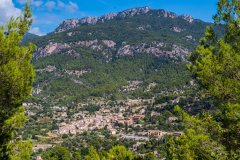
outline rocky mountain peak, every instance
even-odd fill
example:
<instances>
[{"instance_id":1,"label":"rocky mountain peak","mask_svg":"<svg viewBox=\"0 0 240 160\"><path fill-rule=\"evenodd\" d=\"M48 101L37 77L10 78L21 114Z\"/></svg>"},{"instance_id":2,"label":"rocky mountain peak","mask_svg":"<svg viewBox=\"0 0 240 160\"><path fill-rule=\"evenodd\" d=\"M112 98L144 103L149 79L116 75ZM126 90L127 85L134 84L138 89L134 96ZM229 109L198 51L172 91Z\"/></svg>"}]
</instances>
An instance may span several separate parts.
<instances>
[{"instance_id":1,"label":"rocky mountain peak","mask_svg":"<svg viewBox=\"0 0 240 160\"><path fill-rule=\"evenodd\" d=\"M192 23L194 20L192 16L188 15L183 15L179 16L179 17L189 22L190 23Z\"/></svg>"},{"instance_id":2,"label":"rocky mountain peak","mask_svg":"<svg viewBox=\"0 0 240 160\"><path fill-rule=\"evenodd\" d=\"M161 9L162 10L158 10L158 14L161 15L166 18L176 18L177 16L175 13L171 12Z\"/></svg>"},{"instance_id":3,"label":"rocky mountain peak","mask_svg":"<svg viewBox=\"0 0 240 160\"><path fill-rule=\"evenodd\" d=\"M64 21L56 28L55 33L60 32L61 32L77 27L85 24L86 25L94 25L99 23L103 23L110 20L117 18L124 18L147 14L151 14L153 13L149 11L154 11L152 12L157 13L158 16L166 18L175 18L179 17L185 20L190 23L191 23L194 21L193 17L186 15L177 16L175 13L163 10L164 9L156 10L152 10L148 7L142 7L138 8L134 8L128 9L124 11L116 13L110 13L103 16L98 17L94 16L90 17L90 16L82 18L83 19L69 19Z\"/></svg>"},{"instance_id":4,"label":"rocky mountain peak","mask_svg":"<svg viewBox=\"0 0 240 160\"><path fill-rule=\"evenodd\" d=\"M151 9L148 7L142 7L140 8L135 8L129 9L119 13L119 16L124 17L129 16L133 16L137 15L144 14L148 13Z\"/></svg>"},{"instance_id":5,"label":"rocky mountain peak","mask_svg":"<svg viewBox=\"0 0 240 160\"><path fill-rule=\"evenodd\" d=\"M102 23L109 20L113 19L116 17L120 17L122 18L129 17L137 15L145 14L149 12L151 9L148 7L142 7L138 8L134 8L130 9L117 13L113 13L107 14L103 16L99 17L94 17L96 16L90 17L90 16L82 18L83 19L69 19L64 21L56 28L55 32L62 32L76 27L80 26L84 24L93 25L98 23Z\"/></svg>"}]
</instances>

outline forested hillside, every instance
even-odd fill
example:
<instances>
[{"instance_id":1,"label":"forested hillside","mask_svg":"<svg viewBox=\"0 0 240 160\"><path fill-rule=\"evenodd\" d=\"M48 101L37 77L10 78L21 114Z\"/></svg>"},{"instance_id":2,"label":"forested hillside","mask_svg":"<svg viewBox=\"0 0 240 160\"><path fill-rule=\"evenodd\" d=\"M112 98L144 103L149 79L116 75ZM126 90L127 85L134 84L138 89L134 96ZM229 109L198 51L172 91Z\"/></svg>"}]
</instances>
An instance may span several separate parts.
<instances>
[{"instance_id":1,"label":"forested hillside","mask_svg":"<svg viewBox=\"0 0 240 160\"><path fill-rule=\"evenodd\" d=\"M98 22L92 24L87 22L69 29L64 29L64 25L59 26L65 32L60 32L52 33L42 37L37 38L31 41L39 47L34 56L35 57L34 64L38 75L35 83L35 87L42 91L36 97L43 99L42 96L52 102L60 99L64 102L69 103L76 101L80 101L91 96L107 96L120 97L125 96L119 90L130 81L138 80L142 82L137 94L133 94L125 95L134 97L157 93L163 90L169 90L186 85L190 80L189 74L185 69L185 65L188 57L198 43L199 39L203 34L206 26L211 24L196 20L189 16L177 16L176 14L162 10L151 10L147 7L132 9L118 13L118 15L109 20ZM157 84L151 92L144 92L144 88L152 83ZM68 23L77 21L73 19L62 24ZM63 95L69 95L64 98Z\"/></svg>"},{"instance_id":2,"label":"forested hillside","mask_svg":"<svg viewBox=\"0 0 240 160\"><path fill-rule=\"evenodd\" d=\"M121 149L130 159L147 157L151 159L155 157L162 158L167 157L166 142L164 138L172 135L177 137L183 134L185 127L174 111L174 105L180 105L190 113L196 115L205 110L213 110L214 99L208 96L202 97L198 90L198 86L191 76L190 72L186 68L186 64L190 63L190 56L199 43L200 38L204 36L205 29L208 25L212 26L217 35L223 35L223 27L216 27L209 23L184 15L179 16L174 13L163 10L152 10L147 7L130 9L119 13L106 15L101 17L88 17L81 19L70 19L65 21L53 32L44 36L29 40L38 46L32 60L36 73L36 78L32 95L25 103L29 120L21 134L24 139L31 138L34 143L34 157L41 156L49 160L57 151L68 157L78 156L87 158L93 156L104 158L114 155L115 150ZM135 153L134 154L120 146L111 148L116 145L123 145ZM99 156L94 148L102 151ZM30 41L26 40L23 45ZM61 145L65 147L54 147Z\"/></svg>"}]
</instances>

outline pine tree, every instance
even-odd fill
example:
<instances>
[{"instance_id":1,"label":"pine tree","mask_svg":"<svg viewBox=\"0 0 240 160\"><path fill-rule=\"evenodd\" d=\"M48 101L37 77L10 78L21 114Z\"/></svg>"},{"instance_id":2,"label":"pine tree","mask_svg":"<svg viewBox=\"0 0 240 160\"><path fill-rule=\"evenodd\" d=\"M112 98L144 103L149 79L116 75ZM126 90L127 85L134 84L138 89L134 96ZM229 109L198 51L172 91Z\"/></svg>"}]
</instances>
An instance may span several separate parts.
<instances>
[{"instance_id":1,"label":"pine tree","mask_svg":"<svg viewBox=\"0 0 240 160\"><path fill-rule=\"evenodd\" d=\"M32 16L30 8L28 3L25 7L21 16L17 18L11 18L6 26L1 26L0 29L0 160L17 159L30 159L31 149L31 141L23 141L15 136L18 128L23 126L27 118L24 113L24 108L22 105L24 99L28 97L31 91L34 77L34 70L31 64L32 54L36 48L32 43L27 46L21 46L20 44L22 39L24 35L29 29L32 22L31 16Z\"/></svg>"},{"instance_id":2,"label":"pine tree","mask_svg":"<svg viewBox=\"0 0 240 160\"><path fill-rule=\"evenodd\" d=\"M133 153L125 148L124 146L116 146L112 147L109 151L108 159L111 160L133 160L134 158Z\"/></svg>"},{"instance_id":3,"label":"pine tree","mask_svg":"<svg viewBox=\"0 0 240 160\"><path fill-rule=\"evenodd\" d=\"M43 158L45 160L69 160L71 159L71 155L69 150L66 148L62 146L56 146L54 147L49 150L45 152L44 151Z\"/></svg>"},{"instance_id":4,"label":"pine tree","mask_svg":"<svg viewBox=\"0 0 240 160\"><path fill-rule=\"evenodd\" d=\"M240 159L240 17L240 0L219 0L218 5L218 13L214 16L215 24L225 28L225 32L224 36L219 38L211 27L207 27L205 37L201 39L200 44L192 55L191 60L192 64L188 66L194 77L205 92L204 93L209 95L215 99L218 112L213 115L205 113L193 118L177 106L175 109L179 114L185 124L186 128L184 135L179 138L173 138L168 141L168 159Z\"/></svg>"},{"instance_id":5,"label":"pine tree","mask_svg":"<svg viewBox=\"0 0 240 160\"><path fill-rule=\"evenodd\" d=\"M85 160L100 160L100 158L99 154L98 154L96 149L92 146L90 146L88 151L88 155L86 157L85 155Z\"/></svg>"}]
</instances>

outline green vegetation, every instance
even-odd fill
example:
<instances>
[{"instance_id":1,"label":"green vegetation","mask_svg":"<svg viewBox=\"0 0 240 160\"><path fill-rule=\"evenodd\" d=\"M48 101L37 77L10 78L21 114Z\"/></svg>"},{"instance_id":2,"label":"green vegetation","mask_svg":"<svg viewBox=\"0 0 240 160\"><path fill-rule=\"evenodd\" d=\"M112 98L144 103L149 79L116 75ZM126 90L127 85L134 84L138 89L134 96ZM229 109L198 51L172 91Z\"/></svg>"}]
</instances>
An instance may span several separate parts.
<instances>
[{"instance_id":1,"label":"green vegetation","mask_svg":"<svg viewBox=\"0 0 240 160\"><path fill-rule=\"evenodd\" d=\"M30 141L22 141L21 138L17 138L16 132L18 128L23 126L27 118L24 113L24 107L22 107L22 102L28 97L31 92L34 75L33 67L30 63L32 58L32 53L34 52L35 48L33 44L28 44L30 45L24 47L19 45L24 35L28 30L32 22L31 16L31 12L28 4L27 4L22 15L17 18L11 18L6 26L1 26L0 29L0 160L19 159L23 159L27 160L30 159L31 151L32 146Z\"/></svg>"},{"instance_id":2,"label":"green vegetation","mask_svg":"<svg viewBox=\"0 0 240 160\"><path fill-rule=\"evenodd\" d=\"M138 141L121 138L117 135L112 137L107 129L107 125L101 129L96 129L91 133L86 133L74 135L69 134L57 135L49 143L54 144L55 140L63 141L61 145L33 154L40 155L47 160L69 159L104 160L110 160L156 159L160 158L175 159L240 159L239 143L240 121L239 115L240 109L240 82L239 75L240 67L239 10L240 6L238 0L220 0L218 7L218 12L215 18L216 24L221 24L226 28L225 33L221 38L221 27L217 26L208 27L204 38L201 39L199 47L197 40L202 36L203 31L208 23L196 20L191 24L178 17L173 21L169 18L158 17L156 11L152 11L148 14L124 19L114 19L105 23L94 25L86 25L64 32L51 34L32 40L39 48L52 42L68 43L80 41L113 39L118 48L124 43L133 45L143 43L149 44L154 41L163 42L167 45L162 48L167 51L174 44L188 48L190 51L197 47L195 51L190 58L191 62L188 66L189 72L185 67L188 62L175 58L157 57L144 53L140 53L133 56L117 56L116 49L111 51L108 56L101 52L87 48L71 47L79 56L67 55L64 50L57 54L33 60L33 64L38 71L34 88L40 89L39 93L34 92L33 96L26 101L42 105L36 107L36 111L29 121L22 138L30 137L45 143L53 135L49 132L58 129L60 122L68 123L76 111L88 111L90 115L100 110L100 106L90 104L97 99L103 99L110 103L103 104L115 108L118 114L117 100L132 99L155 99L154 103L144 104L144 119L140 119L130 126L122 124L113 124L118 130L123 129L122 134L135 133L150 130L162 130L171 133L175 131L184 131L183 135L179 137L166 136L160 139L150 136L149 140L142 140ZM130 107L124 111L125 118L136 113ZM128 90L129 81L141 82L132 90ZM188 83L191 80L190 71L200 86ZM174 26L185 30L177 34L170 29ZM19 141L19 146L26 149L26 144ZM45 71L49 66L55 69L52 71ZM189 35L193 36L192 41L185 38ZM144 26L145 30L138 30L138 26ZM83 74L78 75L76 71L84 71ZM31 154L23 149L21 153ZM59 114L55 120L53 113ZM77 33L68 36L69 32ZM180 104L182 108L176 106L174 110L174 106ZM80 116L75 119L80 119L84 116ZM202 91L196 89L198 86ZM178 120L175 115L179 115ZM100 136L95 134L100 132Z\"/></svg>"},{"instance_id":3,"label":"green vegetation","mask_svg":"<svg viewBox=\"0 0 240 160\"><path fill-rule=\"evenodd\" d=\"M168 59L158 58L144 54L137 55L133 57L124 57L116 59L114 61L107 63L103 63L100 58L95 58L94 53L85 50L80 57L73 57L61 54L39 59L33 62L36 68L44 68L50 65L57 67L56 73L38 73L36 78L35 87L40 86L43 90L40 94L35 97L41 100L44 99L49 103L56 103L62 105L70 105L72 102L77 103L92 96L95 97L110 97L119 99L125 97L135 98L138 97L149 97L148 94L157 93L163 90L170 90L174 88L179 88L186 84L190 79L190 75L188 71L186 71L184 62L174 62ZM131 93L118 92L120 88L123 86L127 85L127 82L132 80L139 80L144 82L143 86ZM80 70L82 69L88 70L90 71L82 76L69 75L63 72L66 70ZM145 92L147 86L153 82L157 83L157 85L152 93Z\"/></svg>"},{"instance_id":4,"label":"green vegetation","mask_svg":"<svg viewBox=\"0 0 240 160\"><path fill-rule=\"evenodd\" d=\"M55 146L57 147L54 147L50 150L49 151L44 153L43 155L43 159L46 160L69 160L71 159L71 155L69 151L64 147L60 146Z\"/></svg>"},{"instance_id":5,"label":"green vegetation","mask_svg":"<svg viewBox=\"0 0 240 160\"><path fill-rule=\"evenodd\" d=\"M80 109L80 110L84 111L88 111L90 114L95 112L99 110L101 108L98 106L85 106Z\"/></svg>"},{"instance_id":6,"label":"green vegetation","mask_svg":"<svg viewBox=\"0 0 240 160\"><path fill-rule=\"evenodd\" d=\"M96 149L92 146L90 146L88 150L88 154L84 157L84 160L135 160L140 159L139 156L134 155L130 150L128 150L123 146L116 146L112 147L109 151L102 150L98 153ZM61 146L57 146L47 151L43 154L43 159L46 160L68 160L72 159L77 160L81 160L82 158L79 152L70 153L68 149L67 151L67 148ZM153 155L149 154L146 159L147 160Z\"/></svg>"},{"instance_id":7,"label":"green vegetation","mask_svg":"<svg viewBox=\"0 0 240 160\"><path fill-rule=\"evenodd\" d=\"M203 96L207 96L209 95L216 100L215 105L217 109L211 114L206 112L196 117L191 116L177 106L175 109L180 115L181 119L184 123L186 128L185 134L178 138L173 138L169 140L168 155L168 159L233 159L231 160L240 159L240 116L239 118L240 112L240 64L240 41L239 37L240 31L240 14L239 10L240 4L238 0L220 0L218 4L218 11L214 19L217 24L221 24L226 26L225 34L223 38L218 39L215 33L211 27L208 27L205 34L205 37L201 39L201 43L197 48L191 58L193 64L189 66L189 68L203 89L204 89Z\"/></svg>"}]
</instances>

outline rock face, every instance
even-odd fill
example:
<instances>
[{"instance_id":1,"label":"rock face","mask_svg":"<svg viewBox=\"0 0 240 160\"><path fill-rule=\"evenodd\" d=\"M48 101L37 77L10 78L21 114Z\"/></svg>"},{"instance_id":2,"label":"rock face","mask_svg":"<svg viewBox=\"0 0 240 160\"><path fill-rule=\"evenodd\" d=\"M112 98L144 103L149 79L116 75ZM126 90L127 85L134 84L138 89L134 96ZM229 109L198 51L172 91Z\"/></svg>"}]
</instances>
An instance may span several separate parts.
<instances>
[{"instance_id":1,"label":"rock face","mask_svg":"<svg viewBox=\"0 0 240 160\"><path fill-rule=\"evenodd\" d=\"M177 27L172 27L171 30L175 32L178 32L179 33L184 31L184 29Z\"/></svg>"},{"instance_id":2,"label":"rock face","mask_svg":"<svg viewBox=\"0 0 240 160\"><path fill-rule=\"evenodd\" d=\"M125 18L125 17L129 16L133 16L137 15L144 14L148 13L150 10L150 8L148 7L145 7L141 8L135 8L127 10L124 11L119 13L118 16Z\"/></svg>"},{"instance_id":3,"label":"rock face","mask_svg":"<svg viewBox=\"0 0 240 160\"><path fill-rule=\"evenodd\" d=\"M49 44L45 46L38 49L37 50L34 55L33 57L36 58L50 56L50 55L58 53L65 49L69 49L71 46L69 44L63 43L65 44L59 43L54 43L50 42Z\"/></svg>"},{"instance_id":4,"label":"rock face","mask_svg":"<svg viewBox=\"0 0 240 160\"><path fill-rule=\"evenodd\" d=\"M103 44L110 48L111 48L115 47L116 43L114 41L110 40L102 40Z\"/></svg>"},{"instance_id":5,"label":"rock face","mask_svg":"<svg viewBox=\"0 0 240 160\"><path fill-rule=\"evenodd\" d=\"M165 47L167 46L164 43L160 42L152 42L151 44L141 43L143 44L135 45L125 45L120 48L119 49L117 53L118 56L132 56L139 53L146 53L154 56L161 57L180 58L184 60L185 60L185 57L190 54L190 51L188 49L181 46L176 45L172 45L171 50L167 50Z\"/></svg>"},{"instance_id":6,"label":"rock face","mask_svg":"<svg viewBox=\"0 0 240 160\"><path fill-rule=\"evenodd\" d=\"M176 45L174 44L170 47L171 49L170 51L169 48L165 43L156 41L149 43L143 43L132 45L128 44L124 41L121 46L117 47L116 48L116 44L117 43L112 40L99 40L95 39L97 40L79 41L72 43L67 44L55 43L50 42L49 44L44 47L39 48L35 54L34 53L34 58L45 57L62 52L63 53L72 56L77 56L81 55L71 48L74 47L87 48L98 52L102 54L106 59L110 60L112 56L116 53L116 56L120 57L121 56L133 56L140 53L145 53L158 57L166 57L175 58L173 57L184 59L190 52L189 50L181 46Z\"/></svg>"},{"instance_id":7,"label":"rock face","mask_svg":"<svg viewBox=\"0 0 240 160\"><path fill-rule=\"evenodd\" d=\"M80 19L70 19L63 21L55 31L56 32L60 32L68 30L72 28L74 28L80 26L84 24L93 25L97 23L102 23L106 21L114 19L115 17L119 17L123 18L127 17L132 16L149 13L150 9L149 7L143 7L141 8L135 8L123 11L124 12L114 13L106 14L106 15L99 17L87 17Z\"/></svg>"},{"instance_id":8,"label":"rock face","mask_svg":"<svg viewBox=\"0 0 240 160\"><path fill-rule=\"evenodd\" d=\"M50 73L56 71L56 67L54 66L49 65L45 68L41 69L37 69L34 71L38 72L43 73L41 72L46 72Z\"/></svg>"},{"instance_id":9,"label":"rock face","mask_svg":"<svg viewBox=\"0 0 240 160\"><path fill-rule=\"evenodd\" d=\"M50 43L43 47L38 48L36 52L34 54L34 58L37 59L41 57L45 57L62 52L67 55L73 56L76 57L80 55L81 54L77 53L74 49L73 51L72 47L88 48L97 51L102 51L103 55L104 54L108 52L108 50L115 49L116 44L117 43L112 40L102 40L100 41L96 39L96 40L79 41L68 43L56 43L50 42Z\"/></svg>"},{"instance_id":10,"label":"rock face","mask_svg":"<svg viewBox=\"0 0 240 160\"><path fill-rule=\"evenodd\" d=\"M194 20L192 16L186 15L182 15L179 17L185 20L190 23L192 23Z\"/></svg>"},{"instance_id":11,"label":"rock face","mask_svg":"<svg viewBox=\"0 0 240 160\"><path fill-rule=\"evenodd\" d=\"M161 15L166 18L177 18L177 15L175 13L163 10L159 10L159 17Z\"/></svg>"},{"instance_id":12,"label":"rock face","mask_svg":"<svg viewBox=\"0 0 240 160\"><path fill-rule=\"evenodd\" d=\"M98 23L103 23L110 20L117 18L124 18L131 17L139 15L147 14L153 11L157 12L157 13L159 17L170 18L176 18L178 17L175 13L163 10L152 10L148 7L143 7L139 8L134 8L130 9L117 13L113 13L107 14L103 16L99 17L85 17L81 19L69 19L64 21L55 29L55 33L58 32L62 32L79 26L84 25L94 25ZM192 23L194 20L191 16L183 15L180 16L180 18L182 18L190 23Z\"/></svg>"}]
</instances>

